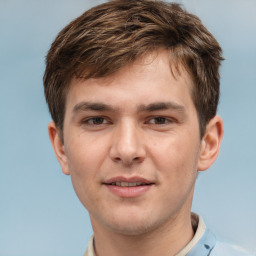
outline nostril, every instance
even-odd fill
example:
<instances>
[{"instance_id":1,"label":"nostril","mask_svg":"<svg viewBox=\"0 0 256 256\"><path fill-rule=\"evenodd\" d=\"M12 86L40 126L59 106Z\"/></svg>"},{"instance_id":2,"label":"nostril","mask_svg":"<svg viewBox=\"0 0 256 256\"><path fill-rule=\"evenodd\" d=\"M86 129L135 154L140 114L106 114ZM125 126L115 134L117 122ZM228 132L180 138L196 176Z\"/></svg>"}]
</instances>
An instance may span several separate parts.
<instances>
[{"instance_id":1,"label":"nostril","mask_svg":"<svg viewBox=\"0 0 256 256\"><path fill-rule=\"evenodd\" d=\"M116 158L112 158L114 162L119 163L123 163L125 165L130 165L141 162L142 160L142 158L140 157L128 158L114 157Z\"/></svg>"},{"instance_id":2,"label":"nostril","mask_svg":"<svg viewBox=\"0 0 256 256\"><path fill-rule=\"evenodd\" d=\"M116 162L120 162L121 160L121 158L119 157L115 157L114 160Z\"/></svg>"}]
</instances>

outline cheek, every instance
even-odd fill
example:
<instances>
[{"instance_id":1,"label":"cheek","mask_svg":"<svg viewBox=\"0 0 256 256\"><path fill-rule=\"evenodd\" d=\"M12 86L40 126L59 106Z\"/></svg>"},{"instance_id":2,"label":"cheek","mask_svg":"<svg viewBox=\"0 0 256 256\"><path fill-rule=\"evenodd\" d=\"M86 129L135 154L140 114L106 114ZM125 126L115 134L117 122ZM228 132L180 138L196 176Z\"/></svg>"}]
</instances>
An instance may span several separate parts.
<instances>
[{"instance_id":1,"label":"cheek","mask_svg":"<svg viewBox=\"0 0 256 256\"><path fill-rule=\"evenodd\" d=\"M92 175L96 173L104 159L106 150L104 147L105 143L101 140L100 142L93 137L87 136L85 134L81 134L76 136L73 136L67 145L67 150L66 150L69 168L71 173L82 176L85 175Z\"/></svg>"},{"instance_id":2,"label":"cheek","mask_svg":"<svg viewBox=\"0 0 256 256\"><path fill-rule=\"evenodd\" d=\"M183 179L189 178L186 175L190 175L196 171L196 166L198 157L199 145L196 139L192 137L192 135L188 133L188 135L183 134L182 136L175 136L166 137L162 140L152 141L148 148L150 157L159 171L166 177L174 180L179 183L182 183Z\"/></svg>"},{"instance_id":3,"label":"cheek","mask_svg":"<svg viewBox=\"0 0 256 256\"><path fill-rule=\"evenodd\" d=\"M76 138L73 137L66 146L66 152L68 161L68 165L74 189L78 197L83 204L87 208L88 203L91 199L91 195L94 194L93 200L97 200L96 196L95 189L98 189L97 184L100 184L100 173L99 171L103 160L104 162L105 151L104 147L100 146L94 141L88 139L84 139L80 136Z\"/></svg>"}]
</instances>

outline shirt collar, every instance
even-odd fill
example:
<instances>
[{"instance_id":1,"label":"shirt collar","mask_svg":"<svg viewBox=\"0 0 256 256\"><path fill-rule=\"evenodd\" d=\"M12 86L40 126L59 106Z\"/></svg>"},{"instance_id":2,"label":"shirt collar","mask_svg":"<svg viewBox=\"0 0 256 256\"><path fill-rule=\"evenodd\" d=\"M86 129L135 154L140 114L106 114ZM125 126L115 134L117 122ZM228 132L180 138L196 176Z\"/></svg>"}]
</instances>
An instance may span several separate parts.
<instances>
[{"instance_id":1,"label":"shirt collar","mask_svg":"<svg viewBox=\"0 0 256 256\"><path fill-rule=\"evenodd\" d=\"M214 234L208 229L207 229L203 220L201 216L197 215L194 213L191 214L192 224L192 225L195 231L196 230L195 234L193 238L185 247L185 248L180 251L176 256L208 256L213 249L216 243L216 238Z\"/></svg>"},{"instance_id":2,"label":"shirt collar","mask_svg":"<svg viewBox=\"0 0 256 256\"><path fill-rule=\"evenodd\" d=\"M84 254L84 256L96 256L96 255L94 251L94 240L93 236L92 236L89 241L88 244L87 248Z\"/></svg>"},{"instance_id":3,"label":"shirt collar","mask_svg":"<svg viewBox=\"0 0 256 256\"><path fill-rule=\"evenodd\" d=\"M188 254L185 255L190 256L209 256L214 247L216 243L216 238L214 234L208 229L206 229L202 237L201 238L194 247L190 250Z\"/></svg>"}]
</instances>

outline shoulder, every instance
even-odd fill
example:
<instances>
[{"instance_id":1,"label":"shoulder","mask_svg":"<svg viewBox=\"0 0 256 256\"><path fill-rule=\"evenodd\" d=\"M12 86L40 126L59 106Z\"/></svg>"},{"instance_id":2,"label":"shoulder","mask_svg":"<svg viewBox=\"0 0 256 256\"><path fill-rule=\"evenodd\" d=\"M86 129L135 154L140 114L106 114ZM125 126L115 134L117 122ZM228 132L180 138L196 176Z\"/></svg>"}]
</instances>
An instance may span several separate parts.
<instances>
[{"instance_id":1,"label":"shoulder","mask_svg":"<svg viewBox=\"0 0 256 256\"><path fill-rule=\"evenodd\" d=\"M212 251L211 256L247 256L254 256L248 252L242 248L238 246L222 242L217 241L215 246L213 250Z\"/></svg>"}]
</instances>

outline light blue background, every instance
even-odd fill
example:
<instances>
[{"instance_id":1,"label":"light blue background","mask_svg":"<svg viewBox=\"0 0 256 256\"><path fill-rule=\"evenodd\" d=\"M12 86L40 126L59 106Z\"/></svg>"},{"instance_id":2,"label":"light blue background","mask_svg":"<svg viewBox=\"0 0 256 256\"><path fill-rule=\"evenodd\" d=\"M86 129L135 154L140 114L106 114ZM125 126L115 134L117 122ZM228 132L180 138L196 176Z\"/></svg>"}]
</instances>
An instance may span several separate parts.
<instances>
[{"instance_id":1,"label":"light blue background","mask_svg":"<svg viewBox=\"0 0 256 256\"><path fill-rule=\"evenodd\" d=\"M42 1L30 0L0 0L0 199L0 256L59 256L82 255L92 232L87 212L82 206L74 193L69 176L63 175L56 160L48 138L47 127L50 117L44 100L42 79L44 71L44 58L53 40L61 28L88 8L101 2L80 0L46 0ZM193 210L201 214L210 228L221 238L241 245L256 253L256 14L256 0L185 0L180 2L190 11L198 15L219 41L223 48L226 60L222 67L222 91L219 112L225 122L225 134L219 158L210 170L199 176L194 202Z\"/></svg>"}]
</instances>

